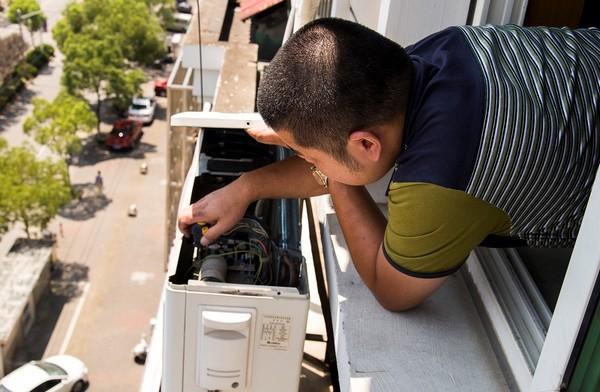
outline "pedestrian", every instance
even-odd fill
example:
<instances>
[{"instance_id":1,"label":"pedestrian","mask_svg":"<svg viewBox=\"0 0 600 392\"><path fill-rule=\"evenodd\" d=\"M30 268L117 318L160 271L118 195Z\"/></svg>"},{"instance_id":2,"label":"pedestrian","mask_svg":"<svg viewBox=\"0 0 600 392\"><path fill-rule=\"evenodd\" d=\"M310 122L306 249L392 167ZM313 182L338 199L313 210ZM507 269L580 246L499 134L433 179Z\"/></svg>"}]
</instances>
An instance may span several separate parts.
<instances>
[{"instance_id":1,"label":"pedestrian","mask_svg":"<svg viewBox=\"0 0 600 392\"><path fill-rule=\"evenodd\" d=\"M103 191L103 178L101 172L102 171L98 171L94 182L96 189L96 195L98 196L102 195Z\"/></svg>"},{"instance_id":2,"label":"pedestrian","mask_svg":"<svg viewBox=\"0 0 600 392\"><path fill-rule=\"evenodd\" d=\"M383 308L400 312L418 305L463 265L471 250L480 245L558 247L574 244L600 160L600 30L509 26L455 26L429 36L406 49L362 25L338 19L324 18L307 24L286 42L271 62L260 82L256 107L271 130L248 131L256 140L287 146L297 153L292 158L249 172L179 212L179 229L189 236L189 224L201 221L214 224L203 236L203 245L214 241L242 217L250 203L263 198L297 198L329 193L356 270ZM393 170L387 192L388 215L387 222L364 187Z\"/></svg>"},{"instance_id":3,"label":"pedestrian","mask_svg":"<svg viewBox=\"0 0 600 392\"><path fill-rule=\"evenodd\" d=\"M64 239L63 224L62 222L59 222L59 233L62 239L63 237Z\"/></svg>"}]
</instances>

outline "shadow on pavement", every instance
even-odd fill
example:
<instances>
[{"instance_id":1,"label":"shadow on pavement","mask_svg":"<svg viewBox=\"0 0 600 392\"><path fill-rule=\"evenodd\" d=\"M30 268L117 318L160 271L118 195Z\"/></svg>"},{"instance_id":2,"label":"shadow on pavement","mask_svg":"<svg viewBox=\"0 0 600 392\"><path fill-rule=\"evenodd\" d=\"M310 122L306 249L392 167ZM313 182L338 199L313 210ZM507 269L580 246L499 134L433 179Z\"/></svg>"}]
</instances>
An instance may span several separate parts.
<instances>
[{"instance_id":1,"label":"shadow on pavement","mask_svg":"<svg viewBox=\"0 0 600 392\"><path fill-rule=\"evenodd\" d=\"M73 184L72 187L75 194L80 195L79 197L72 200L59 211L59 215L65 218L78 221L90 219L94 217L97 211L101 210L107 207L112 201L103 194L99 192L93 183L83 183L79 184Z\"/></svg>"},{"instance_id":2,"label":"shadow on pavement","mask_svg":"<svg viewBox=\"0 0 600 392\"><path fill-rule=\"evenodd\" d=\"M53 73L56 67L50 63L49 63L39 71L38 76L41 75L49 75Z\"/></svg>"},{"instance_id":3,"label":"shadow on pavement","mask_svg":"<svg viewBox=\"0 0 600 392\"><path fill-rule=\"evenodd\" d=\"M156 105L155 114L155 119L164 120L166 119L166 108L165 108L160 105Z\"/></svg>"},{"instance_id":4,"label":"shadow on pavement","mask_svg":"<svg viewBox=\"0 0 600 392\"><path fill-rule=\"evenodd\" d=\"M82 293L82 283L83 283L89 280L89 266L79 263L67 263L59 261L54 261L52 268L52 275L49 288L53 295L63 298L65 303L74 298L79 297Z\"/></svg>"},{"instance_id":5,"label":"shadow on pavement","mask_svg":"<svg viewBox=\"0 0 600 392\"><path fill-rule=\"evenodd\" d=\"M13 364L15 368L31 360L42 358L50 340L58 321L62 310L66 303L80 296L83 291L83 285L89 278L89 266L78 263L64 263L59 261L53 263L52 268L50 283L44 290L41 299L36 308L36 314L34 323L22 342L15 352Z\"/></svg>"},{"instance_id":6,"label":"shadow on pavement","mask_svg":"<svg viewBox=\"0 0 600 392\"><path fill-rule=\"evenodd\" d=\"M79 155L71 160L71 164L78 167L89 166L109 159L120 158L145 159L147 153L153 153L157 151L156 145L141 141L138 146L128 151L110 151L103 145L98 142L96 135L92 135L85 139L83 143L83 147Z\"/></svg>"},{"instance_id":7,"label":"shadow on pavement","mask_svg":"<svg viewBox=\"0 0 600 392\"><path fill-rule=\"evenodd\" d=\"M0 113L0 136L2 133L1 131L7 129L11 126L20 121L20 117L26 113L30 104L32 100L35 96L35 92L27 88L26 88L18 94L16 98L3 109Z\"/></svg>"}]
</instances>

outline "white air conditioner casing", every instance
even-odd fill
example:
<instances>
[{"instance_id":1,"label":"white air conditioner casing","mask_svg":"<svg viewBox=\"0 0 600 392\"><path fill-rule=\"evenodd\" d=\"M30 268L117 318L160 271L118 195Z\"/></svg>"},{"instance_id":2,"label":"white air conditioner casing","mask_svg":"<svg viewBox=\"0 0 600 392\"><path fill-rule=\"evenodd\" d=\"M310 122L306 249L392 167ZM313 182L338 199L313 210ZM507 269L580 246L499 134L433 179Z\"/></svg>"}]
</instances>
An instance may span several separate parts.
<instances>
[{"instance_id":1,"label":"white air conditioner casing","mask_svg":"<svg viewBox=\"0 0 600 392\"><path fill-rule=\"evenodd\" d=\"M167 284L165 300L165 316L162 390L166 392L196 392L214 389L225 391L285 392L298 390L309 302L305 272L300 288L244 285L196 281L189 281L186 285Z\"/></svg>"},{"instance_id":2,"label":"white air conditioner casing","mask_svg":"<svg viewBox=\"0 0 600 392\"><path fill-rule=\"evenodd\" d=\"M184 243L179 233L170 250L168 279L165 287L164 300L162 370L161 392L241 391L246 392L297 392L299 384L309 304L308 282L305 261L301 263L299 281L294 287L287 287L211 282L183 278L191 260L190 244ZM182 113L171 118L172 125L201 127L192 164L182 190L180 209L190 203L196 178L199 174L199 165L204 134L212 131L207 128L243 128L262 124L262 119L255 113L237 114L202 113ZM298 221L292 224L298 228ZM287 211L286 216L294 215Z\"/></svg>"}]
</instances>

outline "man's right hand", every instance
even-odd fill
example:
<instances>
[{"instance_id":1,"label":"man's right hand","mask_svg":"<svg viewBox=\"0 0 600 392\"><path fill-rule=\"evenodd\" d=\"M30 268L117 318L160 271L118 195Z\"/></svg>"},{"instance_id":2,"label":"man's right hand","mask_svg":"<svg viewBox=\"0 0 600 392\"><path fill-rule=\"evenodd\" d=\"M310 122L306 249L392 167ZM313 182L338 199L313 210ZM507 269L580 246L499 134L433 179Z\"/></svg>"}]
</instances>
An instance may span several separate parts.
<instances>
[{"instance_id":1,"label":"man's right hand","mask_svg":"<svg viewBox=\"0 0 600 392\"><path fill-rule=\"evenodd\" d=\"M207 245L215 241L219 236L232 228L243 216L250 202L238 180L230 184L209 194L179 212L178 221L178 225L179 229L186 237L190 237L190 226L195 223L200 222L204 222L210 225L209 231L205 232L201 241L202 245Z\"/></svg>"}]
</instances>

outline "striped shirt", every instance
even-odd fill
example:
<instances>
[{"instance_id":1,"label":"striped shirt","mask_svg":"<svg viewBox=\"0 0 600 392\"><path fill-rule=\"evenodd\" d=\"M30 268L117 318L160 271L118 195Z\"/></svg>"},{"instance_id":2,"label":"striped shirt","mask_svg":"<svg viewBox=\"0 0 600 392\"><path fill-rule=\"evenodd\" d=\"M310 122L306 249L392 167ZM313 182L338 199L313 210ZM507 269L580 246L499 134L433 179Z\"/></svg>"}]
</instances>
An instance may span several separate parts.
<instances>
[{"instance_id":1,"label":"striped shirt","mask_svg":"<svg viewBox=\"0 0 600 392\"><path fill-rule=\"evenodd\" d=\"M598 164L600 152L599 124L600 94L600 29L574 30L551 28L521 28L517 26L466 28L461 28L482 70L485 86L485 114L479 151L472 176L466 189L467 193L484 200L503 210L511 217L513 234L536 246L565 246L573 243L580 225Z\"/></svg>"},{"instance_id":2,"label":"striped shirt","mask_svg":"<svg viewBox=\"0 0 600 392\"><path fill-rule=\"evenodd\" d=\"M472 248L491 236L514 237L532 246L571 246L576 238L600 159L600 29L572 30L561 28L525 28L517 26L465 26L450 28L430 36L406 49L413 62L414 74L404 128L404 148L398 159L390 187L388 201L389 219L384 242L384 251L391 263L401 271L418 276L439 276L450 273L460 266ZM408 192L420 193L419 200L409 196Z\"/></svg>"}]
</instances>

